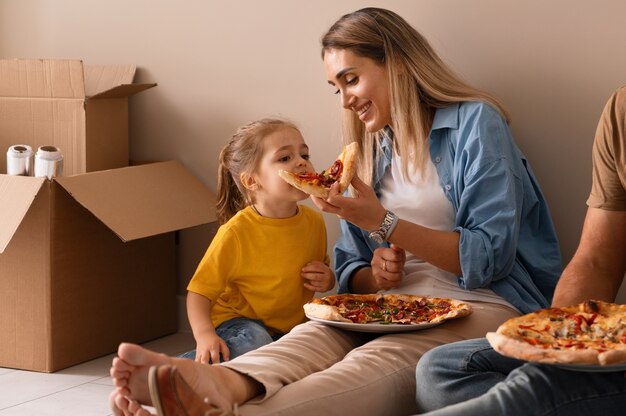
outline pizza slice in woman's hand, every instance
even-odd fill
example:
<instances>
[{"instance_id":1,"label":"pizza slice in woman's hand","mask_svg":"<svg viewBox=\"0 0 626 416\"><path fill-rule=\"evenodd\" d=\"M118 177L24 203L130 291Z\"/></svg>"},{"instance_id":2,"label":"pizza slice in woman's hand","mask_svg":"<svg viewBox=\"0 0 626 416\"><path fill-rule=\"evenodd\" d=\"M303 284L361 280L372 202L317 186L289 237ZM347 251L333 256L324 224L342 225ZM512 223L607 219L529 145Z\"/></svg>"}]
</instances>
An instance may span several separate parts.
<instances>
[{"instance_id":1,"label":"pizza slice in woman's hand","mask_svg":"<svg viewBox=\"0 0 626 416\"><path fill-rule=\"evenodd\" d=\"M341 194L347 189L356 171L356 162L358 151L358 143L353 142L344 147L343 151L331 166L320 173L312 172L298 173L279 170L279 176L288 183L297 188L311 195L324 199L328 198L330 187L336 182L340 182L339 191Z\"/></svg>"}]
</instances>

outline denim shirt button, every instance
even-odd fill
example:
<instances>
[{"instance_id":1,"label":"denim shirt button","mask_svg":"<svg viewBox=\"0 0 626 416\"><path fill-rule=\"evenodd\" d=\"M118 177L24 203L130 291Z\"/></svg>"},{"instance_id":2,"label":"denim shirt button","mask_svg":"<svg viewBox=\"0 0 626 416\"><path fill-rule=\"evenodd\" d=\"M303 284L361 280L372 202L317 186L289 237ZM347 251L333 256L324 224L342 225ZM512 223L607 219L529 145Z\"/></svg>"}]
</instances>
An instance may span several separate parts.
<instances>
[{"instance_id":1,"label":"denim shirt button","mask_svg":"<svg viewBox=\"0 0 626 416\"><path fill-rule=\"evenodd\" d=\"M446 186L445 184L445 189L446 191L450 191L452 188L452 186L448 184Z\"/></svg>"},{"instance_id":2,"label":"denim shirt button","mask_svg":"<svg viewBox=\"0 0 626 416\"><path fill-rule=\"evenodd\" d=\"M442 157L439 156L435 157L434 162L435 163L439 163L441 162L441 158Z\"/></svg>"}]
</instances>

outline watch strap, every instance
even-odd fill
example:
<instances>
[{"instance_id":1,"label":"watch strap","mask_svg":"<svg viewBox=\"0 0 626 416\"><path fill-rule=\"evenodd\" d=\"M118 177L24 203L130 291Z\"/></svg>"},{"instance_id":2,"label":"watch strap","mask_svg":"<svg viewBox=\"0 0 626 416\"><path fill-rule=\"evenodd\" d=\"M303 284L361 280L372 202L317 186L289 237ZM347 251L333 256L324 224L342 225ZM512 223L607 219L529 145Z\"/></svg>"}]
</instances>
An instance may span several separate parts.
<instances>
[{"instance_id":1,"label":"watch strap","mask_svg":"<svg viewBox=\"0 0 626 416\"><path fill-rule=\"evenodd\" d=\"M386 211L385 216L380 226L377 230L373 231L368 236L375 241L381 243L389 238L389 237L394 230L397 225L398 221L398 217L394 213L390 211Z\"/></svg>"}]
</instances>

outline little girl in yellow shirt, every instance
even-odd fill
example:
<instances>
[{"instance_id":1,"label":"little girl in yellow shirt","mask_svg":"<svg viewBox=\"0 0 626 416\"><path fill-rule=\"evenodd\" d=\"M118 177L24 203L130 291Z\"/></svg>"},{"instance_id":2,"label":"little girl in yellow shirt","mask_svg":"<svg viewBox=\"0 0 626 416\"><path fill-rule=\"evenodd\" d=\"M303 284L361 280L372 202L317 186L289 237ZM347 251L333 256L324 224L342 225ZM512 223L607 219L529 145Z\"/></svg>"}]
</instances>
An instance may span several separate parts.
<instances>
[{"instance_id":1,"label":"little girl in yellow shirt","mask_svg":"<svg viewBox=\"0 0 626 416\"><path fill-rule=\"evenodd\" d=\"M218 186L218 218L221 225L198 267L188 286L187 307L188 316L197 345L195 350L182 355L204 363L215 363L228 360L276 340L305 319L302 306L312 298L315 292L323 292L333 289L336 277L328 265L326 227L320 213L297 202L307 199L307 194L289 185L278 176L278 171L308 172L315 171L309 159L309 150L298 128L290 122L276 119L263 119L240 127L219 155Z\"/></svg>"}]
</instances>

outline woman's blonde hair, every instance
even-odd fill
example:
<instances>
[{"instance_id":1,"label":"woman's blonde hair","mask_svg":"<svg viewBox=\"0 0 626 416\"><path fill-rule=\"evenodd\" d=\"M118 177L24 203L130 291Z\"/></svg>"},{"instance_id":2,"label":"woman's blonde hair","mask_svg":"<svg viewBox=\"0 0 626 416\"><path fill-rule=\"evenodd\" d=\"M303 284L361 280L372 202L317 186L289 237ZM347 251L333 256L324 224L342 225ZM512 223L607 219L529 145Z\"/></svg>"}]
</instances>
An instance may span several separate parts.
<instances>
[{"instance_id":1,"label":"woman's blonde hair","mask_svg":"<svg viewBox=\"0 0 626 416\"><path fill-rule=\"evenodd\" d=\"M416 167L424 169L428 148L428 137L436 109L461 101L483 101L493 106L508 121L508 113L496 98L467 84L444 63L424 37L401 17L392 11L378 8L365 8L343 16L335 22L322 38L322 59L328 50L348 50L358 56L371 59L385 67L389 83L394 147L400 155L412 155ZM346 143L357 141L360 145L359 176L372 183L375 146L379 145L382 132L369 133L353 111L344 108L343 117L343 138ZM402 169L405 177L409 177L409 162L407 157L402 157Z\"/></svg>"},{"instance_id":2,"label":"woman's blonde hair","mask_svg":"<svg viewBox=\"0 0 626 416\"><path fill-rule=\"evenodd\" d=\"M291 122L286 120L274 118L265 118L250 123L239 128L221 151L219 157L217 192L217 216L220 224L224 224L240 210L253 203L252 196L249 190L242 184L241 179L242 174L251 174L255 172L263 153L263 138L272 133L286 128L299 129Z\"/></svg>"}]
</instances>

